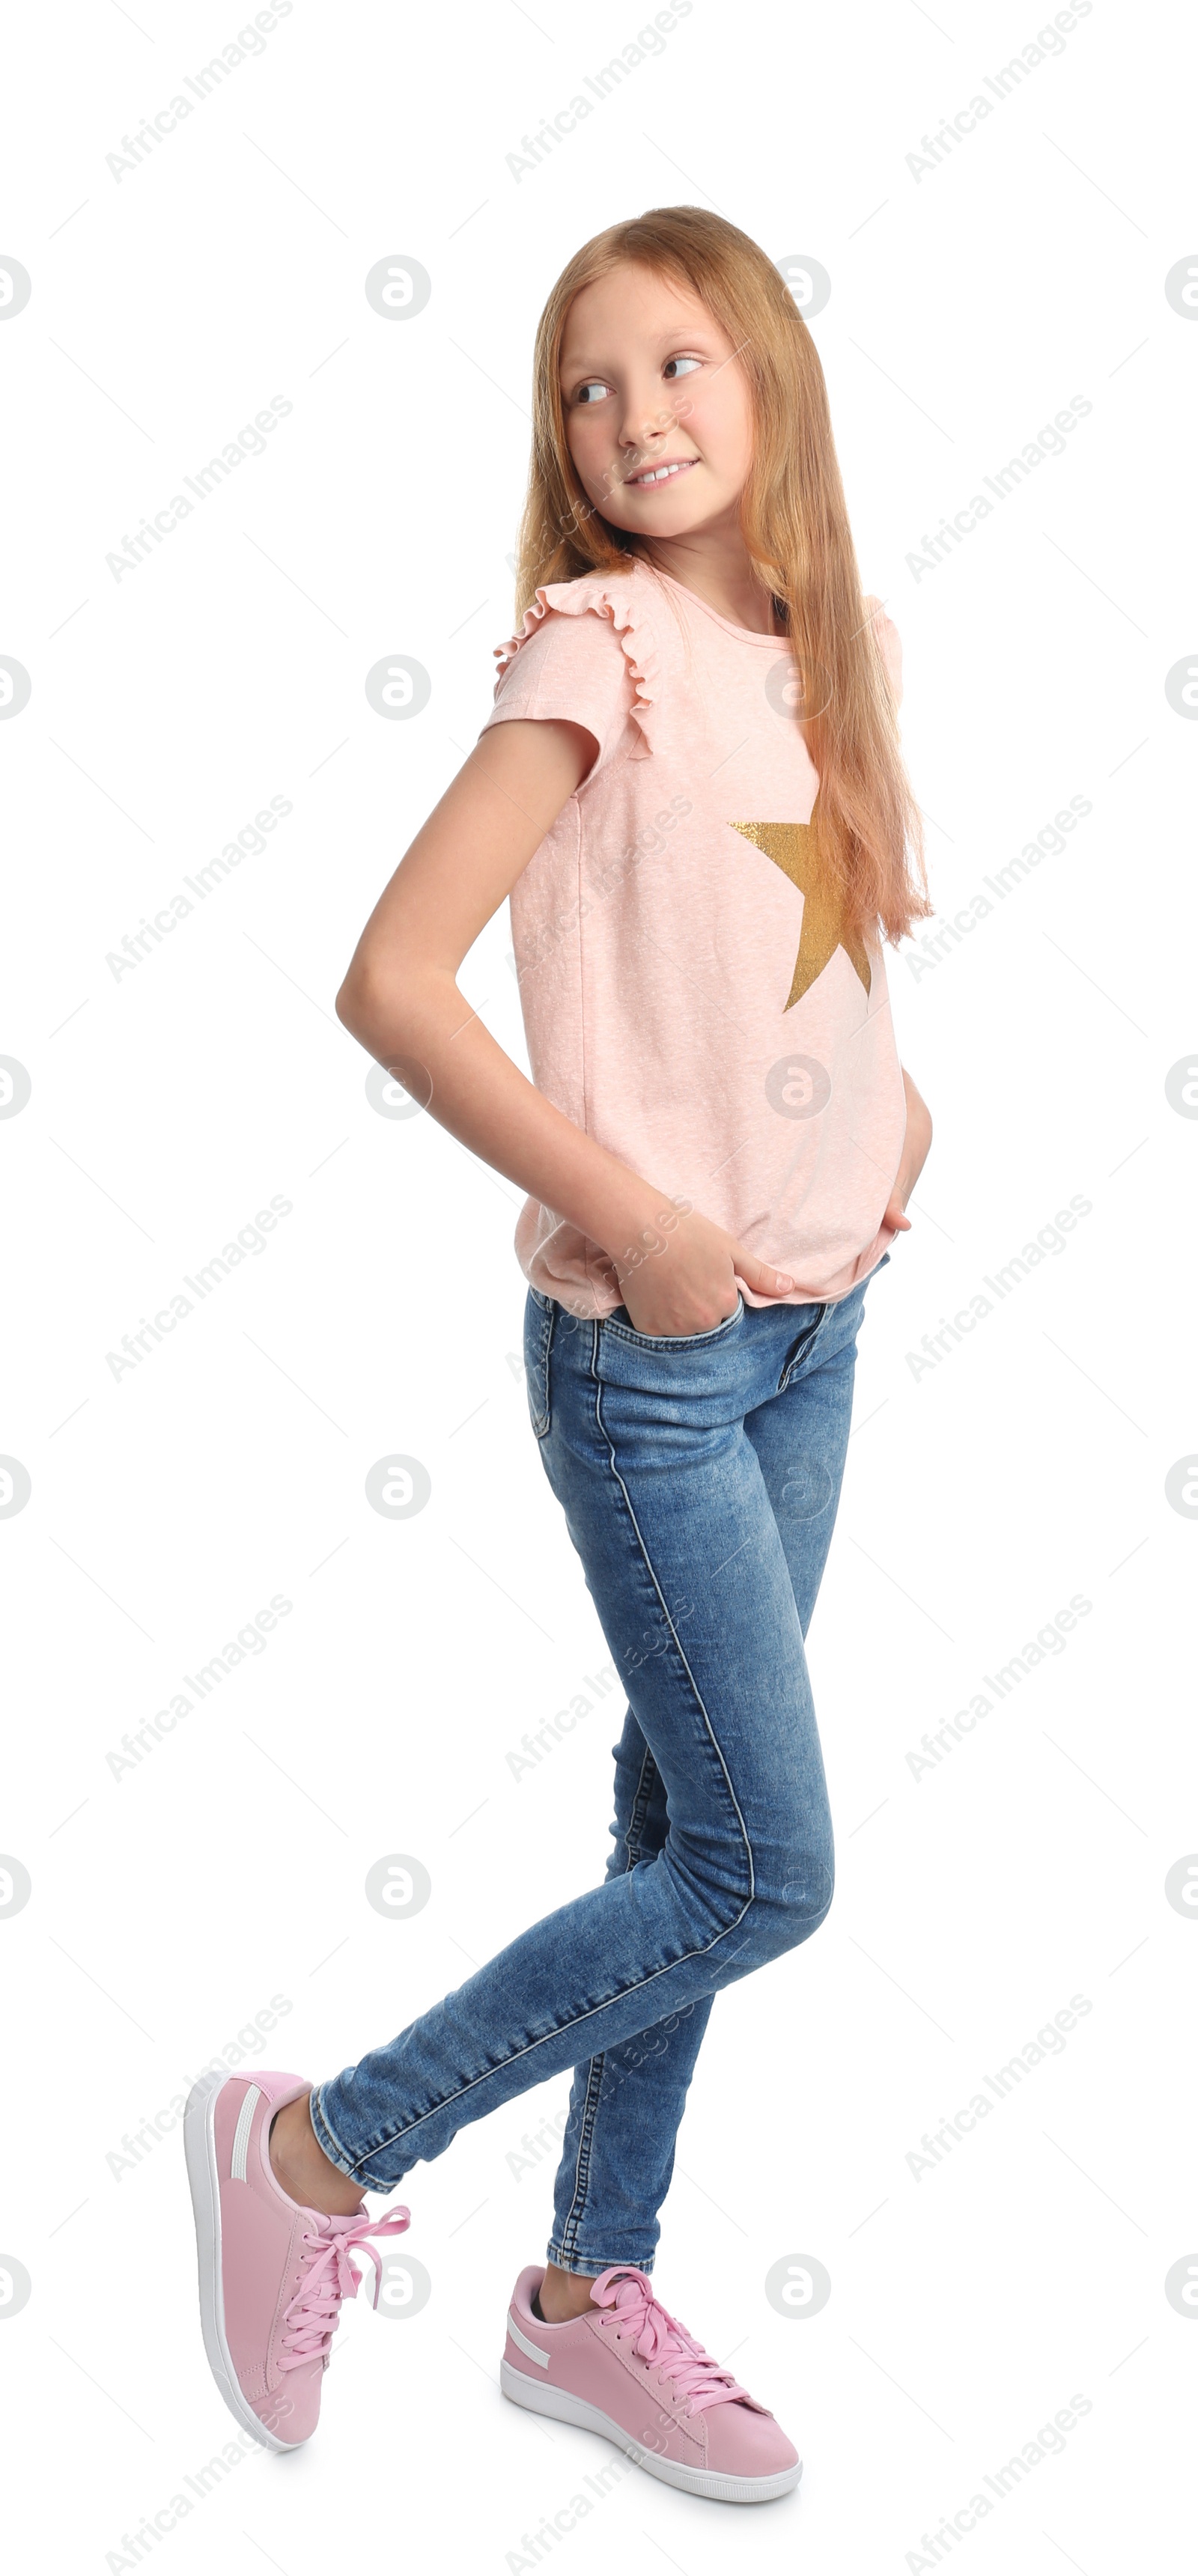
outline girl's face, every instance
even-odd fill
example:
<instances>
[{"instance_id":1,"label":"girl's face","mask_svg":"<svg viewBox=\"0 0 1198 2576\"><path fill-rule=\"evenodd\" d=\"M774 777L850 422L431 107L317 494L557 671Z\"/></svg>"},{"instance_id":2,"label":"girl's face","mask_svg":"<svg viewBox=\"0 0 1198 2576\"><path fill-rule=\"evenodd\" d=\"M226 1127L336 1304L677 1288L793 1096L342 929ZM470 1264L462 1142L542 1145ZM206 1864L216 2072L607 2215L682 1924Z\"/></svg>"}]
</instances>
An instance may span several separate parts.
<instances>
[{"instance_id":1,"label":"girl's face","mask_svg":"<svg viewBox=\"0 0 1198 2576\"><path fill-rule=\"evenodd\" d=\"M560 377L568 448L588 498L610 523L650 539L677 539L721 520L738 525L740 496L752 461L753 429L749 386L732 344L706 307L681 283L635 263L623 263L579 292L569 309L561 348Z\"/></svg>"}]
</instances>

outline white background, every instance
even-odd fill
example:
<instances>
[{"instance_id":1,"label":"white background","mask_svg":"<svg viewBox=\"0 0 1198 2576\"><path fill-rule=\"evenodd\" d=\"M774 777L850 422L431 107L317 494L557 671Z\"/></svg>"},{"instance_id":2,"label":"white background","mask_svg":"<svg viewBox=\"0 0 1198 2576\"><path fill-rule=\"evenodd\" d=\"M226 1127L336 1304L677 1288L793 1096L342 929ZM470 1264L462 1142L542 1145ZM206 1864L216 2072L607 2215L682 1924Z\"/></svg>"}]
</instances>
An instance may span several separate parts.
<instances>
[{"instance_id":1,"label":"white background","mask_svg":"<svg viewBox=\"0 0 1198 2576\"><path fill-rule=\"evenodd\" d=\"M1163 281L1196 247L1182 194L1193 78L1176 12L1104 1L930 172L906 159L1037 32L1031 9L869 0L848 12L705 0L587 121L517 178L506 156L638 32L636 12L503 0L446 13L300 0L255 58L122 176L105 159L238 32L233 8L101 1L21 16L7 35L4 241L33 294L2 330L10 551L0 648L30 673L30 704L0 729L8 822L3 1051L29 1069L29 1106L0 1125L10 1255L2 1448L33 1482L4 1524L9 1790L0 1842L31 1874L30 1901L0 1923L7 2015L2 2250L26 2267L32 2295L0 2319L11 2541L20 2565L205 2568L629 2566L887 2571L942 2563L923 2543L1079 2392L1092 2410L955 2549L976 2574L1173 2564L1198 2341L1163 2281L1195 2249L1191 2003L1198 1929L1163 1881L1198 1839L1182 1603L1198 1531L1165 1497L1167 1471L1198 1445L1190 1350L1195 1123L1169 1106L1164 1079L1195 1042L1188 789L1198 738L1164 684L1198 642L1187 561L1195 329ZM392 2033L533 1918L598 1879L607 1851L613 1699L516 1778L505 1756L581 1689L605 1650L525 1416L513 1192L424 1119L379 1116L331 1003L366 912L488 712L493 646L509 636L535 317L565 259L610 220L673 201L715 205L779 258L813 256L833 281L817 334L866 587L884 595L905 642L904 735L944 917L1079 795L1093 813L930 973L889 961L902 1047L937 1125L911 1231L869 1299L843 1508L811 1641L841 1873L820 1937L717 2002L683 2129L656 2277L663 2297L779 2413L809 2464L798 2496L736 2519L630 2472L593 2497L604 2446L506 2407L496 2385L507 2293L546 2240L553 2159L510 2161L568 2093L564 2077L470 2129L403 2189L433 2296L408 2320L348 2311L310 2448L246 2461L172 2529L170 2500L234 2433L203 2360L180 2136L109 2158L275 1995L290 2007L263 2060L326 2076ZM122 579L105 559L277 394L293 405L267 446ZM1076 395L1093 405L1058 455L919 578L905 559ZM107 957L277 794L294 810L257 854L119 979ZM105 1358L276 1194L292 1205L266 1243L118 1380ZM1092 2009L985 2123L916 2179L908 2154L1078 1993ZM917 1378L906 1357L1076 1195L1092 1212L962 1343ZM918 1777L905 1760L1077 1593L1093 1604L1066 1644ZM120 1773L106 1759L278 1592L293 1604L267 1645ZM513 1054L522 1044L504 915L467 960L463 987ZM370 1510L363 1484L390 1444L428 1469L430 1504L400 1523ZM391 1851L422 1859L433 1895L405 1922L367 1905L366 1870ZM399 652L432 677L424 715L389 723L366 702L366 671ZM392 254L428 269L428 307L393 323L366 302L366 271ZM805 2253L828 2268L833 2295L815 2317L770 2307L768 2267Z\"/></svg>"}]
</instances>

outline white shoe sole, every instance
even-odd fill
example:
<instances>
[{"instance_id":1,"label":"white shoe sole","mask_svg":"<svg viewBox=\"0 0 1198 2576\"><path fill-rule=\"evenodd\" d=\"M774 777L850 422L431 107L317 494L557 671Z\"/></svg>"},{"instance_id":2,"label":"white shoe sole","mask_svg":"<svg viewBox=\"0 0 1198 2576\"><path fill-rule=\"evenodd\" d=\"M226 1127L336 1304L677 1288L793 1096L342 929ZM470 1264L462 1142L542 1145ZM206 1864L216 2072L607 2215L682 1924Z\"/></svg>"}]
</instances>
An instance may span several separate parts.
<instances>
[{"instance_id":1,"label":"white shoe sole","mask_svg":"<svg viewBox=\"0 0 1198 2576\"><path fill-rule=\"evenodd\" d=\"M184 2146L197 2234L199 2294L204 2345L214 2380L227 2406L239 2425L267 2450L284 2453L301 2446L281 2440L262 2423L241 2392L226 2337L224 2320L219 2186L214 2129L215 2102L225 2078L211 2070L193 2085L184 2110Z\"/></svg>"},{"instance_id":2,"label":"white shoe sole","mask_svg":"<svg viewBox=\"0 0 1198 2576\"><path fill-rule=\"evenodd\" d=\"M667 2459L642 2445L601 2410L569 2392L535 2381L502 2358L500 2364L501 2393L517 2404L576 2427L596 2433L623 2452L647 2473L678 2489L712 2500L746 2504L767 2502L793 2490L802 2477L802 2462L770 2476L750 2478L694 2469Z\"/></svg>"}]
</instances>

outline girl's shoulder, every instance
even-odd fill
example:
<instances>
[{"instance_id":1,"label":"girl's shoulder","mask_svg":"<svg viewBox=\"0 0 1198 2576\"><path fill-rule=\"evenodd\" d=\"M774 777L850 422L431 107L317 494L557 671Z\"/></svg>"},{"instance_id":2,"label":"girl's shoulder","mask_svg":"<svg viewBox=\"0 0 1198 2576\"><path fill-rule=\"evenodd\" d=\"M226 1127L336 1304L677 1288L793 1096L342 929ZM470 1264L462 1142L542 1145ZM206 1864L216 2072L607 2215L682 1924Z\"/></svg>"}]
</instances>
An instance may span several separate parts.
<instances>
[{"instance_id":1,"label":"girl's shoulder","mask_svg":"<svg viewBox=\"0 0 1198 2576\"><path fill-rule=\"evenodd\" d=\"M563 659L598 678L608 672L631 685L629 714L641 733L646 748L651 750L655 707L663 681L662 614L658 587L649 568L630 557L626 566L589 572L567 582L539 586L525 611L520 629L496 650L496 696L512 671L521 665L529 674L551 654L556 667Z\"/></svg>"}]
</instances>

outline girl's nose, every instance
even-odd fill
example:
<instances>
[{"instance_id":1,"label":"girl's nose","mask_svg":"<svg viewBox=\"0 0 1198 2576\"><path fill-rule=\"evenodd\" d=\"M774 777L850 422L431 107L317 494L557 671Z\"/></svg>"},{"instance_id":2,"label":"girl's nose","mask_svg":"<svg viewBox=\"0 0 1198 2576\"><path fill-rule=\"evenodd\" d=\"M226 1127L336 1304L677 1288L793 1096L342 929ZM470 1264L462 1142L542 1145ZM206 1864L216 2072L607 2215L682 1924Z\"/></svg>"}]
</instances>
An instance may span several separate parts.
<instances>
[{"instance_id":1,"label":"girl's nose","mask_svg":"<svg viewBox=\"0 0 1198 2576\"><path fill-rule=\"evenodd\" d=\"M673 414L669 407L659 401L650 407L629 405L621 425L620 442L625 449L649 449L666 434L673 424Z\"/></svg>"}]
</instances>

